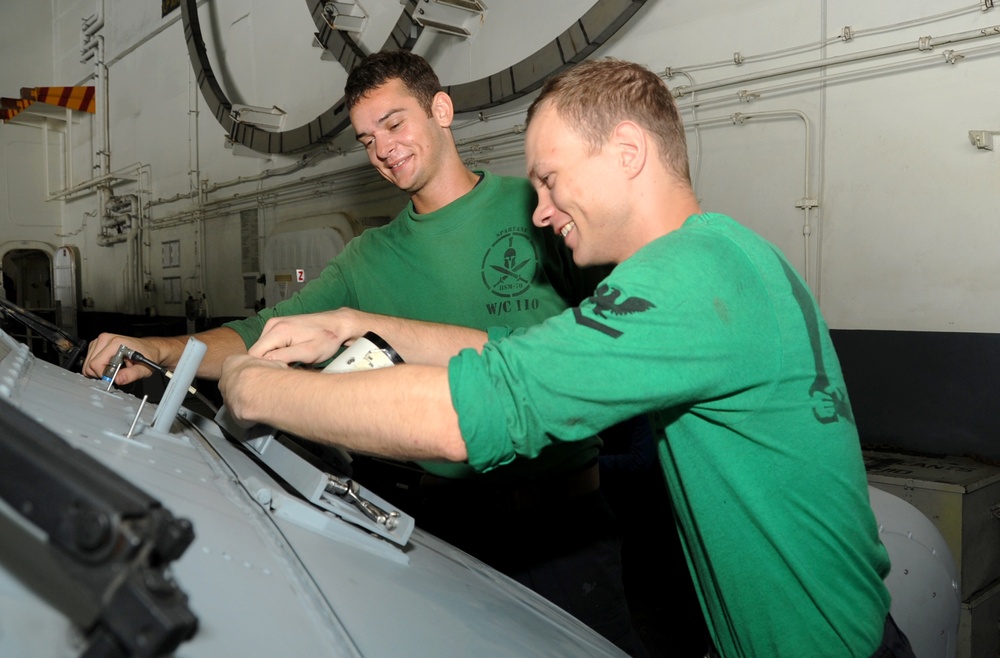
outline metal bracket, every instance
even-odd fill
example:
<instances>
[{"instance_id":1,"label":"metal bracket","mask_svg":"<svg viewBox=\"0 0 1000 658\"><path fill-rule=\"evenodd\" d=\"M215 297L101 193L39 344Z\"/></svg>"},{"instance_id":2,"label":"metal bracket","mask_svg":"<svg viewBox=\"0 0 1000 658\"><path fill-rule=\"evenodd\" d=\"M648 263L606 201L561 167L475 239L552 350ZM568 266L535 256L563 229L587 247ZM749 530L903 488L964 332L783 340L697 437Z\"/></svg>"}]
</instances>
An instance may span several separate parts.
<instances>
[{"instance_id":1,"label":"metal bracket","mask_svg":"<svg viewBox=\"0 0 1000 658\"><path fill-rule=\"evenodd\" d=\"M368 19L368 14L359 3L341 0L336 2L330 1L323 4L322 15L323 19L331 29L358 34L365 29Z\"/></svg>"},{"instance_id":2,"label":"metal bracket","mask_svg":"<svg viewBox=\"0 0 1000 658\"><path fill-rule=\"evenodd\" d=\"M257 425L248 432L251 437L244 445L257 455L265 464L310 502L342 518L401 546L405 546L414 527L414 519L391 509L388 503L360 486L352 480L333 476L317 468L300 457L285 443L273 429Z\"/></svg>"},{"instance_id":3,"label":"metal bracket","mask_svg":"<svg viewBox=\"0 0 1000 658\"><path fill-rule=\"evenodd\" d=\"M244 447L310 503L331 513L352 524L401 546L405 546L415 525L414 519L391 508L391 504L349 479L331 475L315 466L300 455L301 450L272 428L260 425L244 430L238 426L226 407L222 407L214 418L218 425L240 439Z\"/></svg>"},{"instance_id":4,"label":"metal bracket","mask_svg":"<svg viewBox=\"0 0 1000 658\"><path fill-rule=\"evenodd\" d=\"M245 105L233 104L231 115L234 122L246 124L273 132L281 130L285 121L286 112L276 106L269 108Z\"/></svg>"},{"instance_id":5,"label":"metal bracket","mask_svg":"<svg viewBox=\"0 0 1000 658\"><path fill-rule=\"evenodd\" d=\"M433 4L427 3L423 6L419 7L413 15L414 22L423 27L430 28L448 34L464 38L471 38L483 23L486 6L478 0L436 0Z\"/></svg>"},{"instance_id":6,"label":"metal bracket","mask_svg":"<svg viewBox=\"0 0 1000 658\"><path fill-rule=\"evenodd\" d=\"M970 142L977 148L992 151L994 150L997 138L1000 137L1000 131L970 130L968 134Z\"/></svg>"},{"instance_id":7,"label":"metal bracket","mask_svg":"<svg viewBox=\"0 0 1000 658\"><path fill-rule=\"evenodd\" d=\"M964 55L956 53L954 50L950 49L943 52L942 54L946 62L953 65L959 60L966 58Z\"/></svg>"}]
</instances>

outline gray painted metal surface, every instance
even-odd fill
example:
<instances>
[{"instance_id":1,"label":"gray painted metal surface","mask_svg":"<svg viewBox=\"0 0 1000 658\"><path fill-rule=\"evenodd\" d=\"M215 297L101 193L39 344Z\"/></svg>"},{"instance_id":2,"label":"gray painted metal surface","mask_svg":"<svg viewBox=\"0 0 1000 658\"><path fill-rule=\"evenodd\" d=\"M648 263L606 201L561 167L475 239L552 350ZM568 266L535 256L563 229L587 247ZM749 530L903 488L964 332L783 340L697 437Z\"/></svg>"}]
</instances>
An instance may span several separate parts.
<instances>
[{"instance_id":1,"label":"gray painted metal surface","mask_svg":"<svg viewBox=\"0 0 1000 658\"><path fill-rule=\"evenodd\" d=\"M199 620L198 632L175 653L181 656L618 656L619 650L556 607L469 556L415 527L402 546L365 528L365 515L331 511L336 505L319 506L286 489L244 449L226 438L215 422L183 409L167 432L151 427L156 407L116 390L106 391L106 385L36 359L21 345L0 331L0 414L25 414L67 441L67 450L80 449L156 499L174 515L193 522L195 540L172 566L172 574ZM14 576L5 562L0 567L0 656L77 656L86 646L80 629ZM25 523L11 507L0 503L0 514ZM132 438L125 438L138 412L139 418Z\"/></svg>"}]
</instances>

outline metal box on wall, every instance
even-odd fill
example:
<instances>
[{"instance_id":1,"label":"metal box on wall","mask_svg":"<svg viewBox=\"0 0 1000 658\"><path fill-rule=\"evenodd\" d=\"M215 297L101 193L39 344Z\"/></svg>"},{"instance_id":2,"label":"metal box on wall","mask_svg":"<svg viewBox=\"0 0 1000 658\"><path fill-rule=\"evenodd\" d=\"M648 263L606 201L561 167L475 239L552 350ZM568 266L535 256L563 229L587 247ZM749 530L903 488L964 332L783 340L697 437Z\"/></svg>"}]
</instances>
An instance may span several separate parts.
<instances>
[{"instance_id":1,"label":"metal box on wall","mask_svg":"<svg viewBox=\"0 0 1000 658\"><path fill-rule=\"evenodd\" d=\"M868 450L863 450L869 484L899 497L916 507L933 522L943 536L955 558L960 576L960 595L962 599L957 640L957 658L977 658L1000 655L1000 542L1000 468L963 457L934 457Z\"/></svg>"},{"instance_id":2,"label":"metal box on wall","mask_svg":"<svg viewBox=\"0 0 1000 658\"><path fill-rule=\"evenodd\" d=\"M1000 655L1000 633L997 628L1000 621L1000 579L961 604L957 649L957 658L970 658L991 657Z\"/></svg>"},{"instance_id":3,"label":"metal box on wall","mask_svg":"<svg viewBox=\"0 0 1000 658\"><path fill-rule=\"evenodd\" d=\"M914 505L934 523L947 541L957 563L961 577L961 600L967 601L980 590L989 586L1000 577L1000 468L962 457L932 457L863 450L869 484L893 494Z\"/></svg>"}]
</instances>

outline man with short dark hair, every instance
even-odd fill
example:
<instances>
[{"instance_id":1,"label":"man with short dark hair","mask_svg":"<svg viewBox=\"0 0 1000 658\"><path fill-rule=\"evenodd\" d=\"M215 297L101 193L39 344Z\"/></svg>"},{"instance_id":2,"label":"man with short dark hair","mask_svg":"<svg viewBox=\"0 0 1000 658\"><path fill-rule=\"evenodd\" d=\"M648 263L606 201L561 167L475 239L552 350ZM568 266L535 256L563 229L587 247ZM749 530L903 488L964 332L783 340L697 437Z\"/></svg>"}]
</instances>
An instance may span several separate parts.
<instances>
[{"instance_id":1,"label":"man with short dark hair","mask_svg":"<svg viewBox=\"0 0 1000 658\"><path fill-rule=\"evenodd\" d=\"M659 429L658 452L675 511L650 510L650 528L676 520L713 643L710 653L726 656L913 656L908 643L889 617L890 596L883 581L890 564L870 507L858 437L839 364L819 308L803 281L774 246L726 216L703 212L690 185L682 125L671 95L659 77L637 64L610 60L584 63L548 81L528 112L525 159L539 198L533 222L563 237L578 265L613 263L618 265L583 304L524 331L484 333L376 316L358 316L345 335L375 327L410 364L368 373L329 376L291 370L282 363L302 345L294 323L265 333L249 354L226 362L220 387L236 417L285 427L302 435L372 453L459 461L485 473L553 446L581 440L622 419L649 412ZM312 395L301 401L273 391L307 389ZM372 419L373 402L392 411Z\"/></svg>"}]
</instances>

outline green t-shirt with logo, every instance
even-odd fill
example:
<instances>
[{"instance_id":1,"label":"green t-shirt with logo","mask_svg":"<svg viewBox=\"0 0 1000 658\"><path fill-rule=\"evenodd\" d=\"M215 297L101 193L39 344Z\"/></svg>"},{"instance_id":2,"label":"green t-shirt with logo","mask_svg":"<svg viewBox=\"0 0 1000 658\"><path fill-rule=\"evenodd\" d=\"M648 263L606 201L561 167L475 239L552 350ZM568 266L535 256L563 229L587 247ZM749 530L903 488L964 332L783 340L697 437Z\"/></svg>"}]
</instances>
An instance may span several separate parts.
<instances>
[{"instance_id":1,"label":"green t-shirt with logo","mask_svg":"<svg viewBox=\"0 0 1000 658\"><path fill-rule=\"evenodd\" d=\"M473 190L436 212L417 214L410 202L388 226L368 230L349 242L342 253L329 263L318 277L289 299L244 320L227 323L250 347L259 337L268 318L319 312L344 307L393 316L470 327L485 330L494 325L515 328L532 326L579 302L593 290L587 287L587 274L572 265L571 256L558 237L531 224L536 197L527 180L481 172L482 178ZM585 442L553 447L539 461L523 459L495 473L478 477L505 479L576 468L596 456L601 441L593 437ZM427 471L446 477L468 477L476 474L465 464L421 463Z\"/></svg>"},{"instance_id":2,"label":"green t-shirt with logo","mask_svg":"<svg viewBox=\"0 0 1000 658\"><path fill-rule=\"evenodd\" d=\"M676 522L711 634L723 656L868 656L878 647L890 601L883 580L890 566L870 505L858 435L841 371L827 328L807 287L775 247L726 216L706 214L689 217L682 227L654 241L617 266L585 303L539 325L487 343L481 354L465 349L448 365L451 393L472 466L484 471L594 433L636 414L648 413L659 430L658 453L675 511L649 510L650 542L658 526Z\"/></svg>"}]
</instances>

